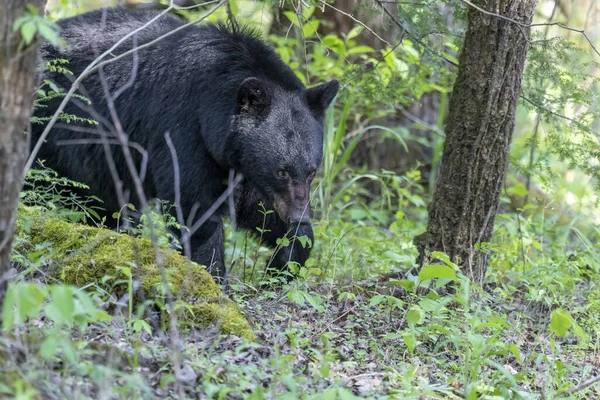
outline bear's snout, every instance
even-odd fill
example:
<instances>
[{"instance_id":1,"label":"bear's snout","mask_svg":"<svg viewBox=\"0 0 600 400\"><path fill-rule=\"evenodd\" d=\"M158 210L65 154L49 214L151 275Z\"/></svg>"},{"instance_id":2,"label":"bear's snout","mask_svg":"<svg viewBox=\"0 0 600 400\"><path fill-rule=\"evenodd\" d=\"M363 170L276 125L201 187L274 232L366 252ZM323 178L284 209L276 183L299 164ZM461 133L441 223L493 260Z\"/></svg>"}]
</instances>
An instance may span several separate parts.
<instances>
[{"instance_id":1,"label":"bear's snout","mask_svg":"<svg viewBox=\"0 0 600 400\"><path fill-rule=\"evenodd\" d=\"M280 195L275 195L274 208L282 220L291 225L306 224L310 223L311 215L311 211L310 202L308 196L309 187L297 187L299 186L290 188L290 190Z\"/></svg>"}]
</instances>

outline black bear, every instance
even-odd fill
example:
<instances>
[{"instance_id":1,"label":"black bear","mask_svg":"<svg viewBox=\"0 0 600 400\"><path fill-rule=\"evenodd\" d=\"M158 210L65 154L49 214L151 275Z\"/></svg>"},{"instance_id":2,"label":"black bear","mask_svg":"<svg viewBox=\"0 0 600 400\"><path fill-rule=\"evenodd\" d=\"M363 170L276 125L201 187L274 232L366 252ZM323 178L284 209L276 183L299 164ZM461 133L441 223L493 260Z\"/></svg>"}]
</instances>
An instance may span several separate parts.
<instances>
[{"instance_id":1,"label":"black bear","mask_svg":"<svg viewBox=\"0 0 600 400\"><path fill-rule=\"evenodd\" d=\"M129 142L146 150L147 167L142 187L147 197L176 202L173 159L164 134L169 133L179 161L180 173L180 205L186 219L192 213L198 217L206 213L226 190L231 170L242 174L243 180L235 195L236 219L238 226L257 233L256 227L262 227L264 215L259 211L259 202L277 211L268 215L262 241L275 248L278 238L307 236L313 239L310 217L309 187L322 160L323 118L326 110L338 91L338 82L334 80L308 90L295 74L257 34L246 28L213 24L182 27L184 23L174 17L116 8L98 10L59 21L67 47L61 51L49 44L43 44L42 55L44 62L59 59L69 60L64 67L77 76L97 57L134 30L140 30L108 54L108 60L141 45L141 48L105 66L84 79L77 92L81 95L69 102L63 113L92 119L98 122L97 127L78 120L69 124L61 123L52 129L38 155L46 165L64 176L89 185L91 193L103 200L107 216L123 208L117 197L113 176L117 172L123 188L132 194L129 201L138 202L123 147L115 144L115 126L127 135ZM224 277L224 233L222 218L226 213L226 207L220 207L191 237L192 259L208 267L216 279ZM303 265L311 250L297 242L276 252L270 267L283 269L289 260ZM73 76L55 72L44 72L44 79L49 79L67 91L71 86ZM62 99L57 98L36 109L35 116L44 118L52 115ZM32 144L38 140L45 126L33 125ZM131 153L138 171L142 168L140 154L133 148ZM156 39L179 28L176 32L160 40ZM84 98L92 101L88 107Z\"/></svg>"}]
</instances>

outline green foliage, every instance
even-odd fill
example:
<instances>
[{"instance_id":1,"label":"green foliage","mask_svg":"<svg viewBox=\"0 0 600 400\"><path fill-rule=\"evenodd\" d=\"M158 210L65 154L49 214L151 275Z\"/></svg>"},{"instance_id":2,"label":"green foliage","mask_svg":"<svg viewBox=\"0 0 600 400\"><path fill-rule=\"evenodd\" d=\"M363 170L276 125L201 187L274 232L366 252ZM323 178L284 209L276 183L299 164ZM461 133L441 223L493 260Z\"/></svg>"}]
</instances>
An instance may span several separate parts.
<instances>
[{"instance_id":1,"label":"green foliage","mask_svg":"<svg viewBox=\"0 0 600 400\"><path fill-rule=\"evenodd\" d=\"M48 210L56 213L59 218L67 219L73 223L82 222L100 222L100 217L98 213L102 208L96 204L101 204L101 200L94 196L90 196L83 198L77 194L74 190L89 190L88 186L71 180L67 178L58 176L56 172L44 166L43 162L38 165L38 168L29 170L25 178L24 189L21 193L21 202L30 206L42 207Z\"/></svg>"},{"instance_id":2,"label":"green foliage","mask_svg":"<svg viewBox=\"0 0 600 400\"><path fill-rule=\"evenodd\" d=\"M536 146L534 162L525 172L538 175L546 186L557 188L556 157L565 165L559 169L579 170L593 179L596 192L600 189L600 157L600 144L598 137L596 122L600 116L597 95L600 85L600 80L595 74L600 64L591 60L588 52L573 42L564 38L545 39L538 35L531 46L523 82L523 106L538 117L540 126L534 143L532 138L526 143L531 146ZM517 167L524 164L516 161ZM525 166L517 170L523 171Z\"/></svg>"},{"instance_id":3,"label":"green foliage","mask_svg":"<svg viewBox=\"0 0 600 400\"><path fill-rule=\"evenodd\" d=\"M166 201L157 199L149 206L147 210L142 211L141 215L136 222L133 218L129 218L129 225L125 227L122 231L136 237L152 240L162 248L167 248L182 249L177 232L182 232L182 227L172 213L173 205ZM115 213L112 217L118 221L120 221L122 217L121 213ZM127 204L126 207L130 210L136 212L134 204ZM184 232L188 228L183 228Z\"/></svg>"},{"instance_id":4,"label":"green foliage","mask_svg":"<svg viewBox=\"0 0 600 400\"><path fill-rule=\"evenodd\" d=\"M35 108L38 109L47 107L47 103L52 100L63 98L66 94L65 89L57 87L55 83L45 78L37 91L37 96ZM42 69L66 75L74 75L68 68L68 60L60 59L47 61ZM61 112L58 116L58 120L67 124L76 122L83 123L93 126L98 125L98 122L88 117L80 117L76 115ZM52 117L44 117L32 116L30 120L32 124L44 124L50 121ZM80 94L76 93L72 95L73 99L78 100L90 107L92 101Z\"/></svg>"},{"instance_id":5,"label":"green foliage","mask_svg":"<svg viewBox=\"0 0 600 400\"><path fill-rule=\"evenodd\" d=\"M25 14L15 20L13 27L14 32L20 31L22 40L20 46L28 46L33 42L36 34L38 34L44 39L55 45L63 44L60 38L60 30L58 26L50 20L46 19L39 15L39 10L34 6L30 4L27 4Z\"/></svg>"}]
</instances>

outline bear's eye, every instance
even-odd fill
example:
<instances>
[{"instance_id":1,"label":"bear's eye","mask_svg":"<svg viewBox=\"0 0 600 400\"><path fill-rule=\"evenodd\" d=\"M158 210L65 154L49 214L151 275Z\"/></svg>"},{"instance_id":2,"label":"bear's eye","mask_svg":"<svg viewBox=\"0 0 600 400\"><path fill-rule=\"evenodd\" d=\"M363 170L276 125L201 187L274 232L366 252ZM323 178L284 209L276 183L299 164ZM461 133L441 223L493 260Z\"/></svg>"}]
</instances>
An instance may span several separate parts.
<instances>
[{"instance_id":1,"label":"bear's eye","mask_svg":"<svg viewBox=\"0 0 600 400\"><path fill-rule=\"evenodd\" d=\"M314 178L316 174L316 170L314 169L312 169L309 173L308 177L309 179L313 179Z\"/></svg>"},{"instance_id":2,"label":"bear's eye","mask_svg":"<svg viewBox=\"0 0 600 400\"><path fill-rule=\"evenodd\" d=\"M277 176L281 178L283 178L287 176L287 171L283 169L278 169L277 172Z\"/></svg>"}]
</instances>

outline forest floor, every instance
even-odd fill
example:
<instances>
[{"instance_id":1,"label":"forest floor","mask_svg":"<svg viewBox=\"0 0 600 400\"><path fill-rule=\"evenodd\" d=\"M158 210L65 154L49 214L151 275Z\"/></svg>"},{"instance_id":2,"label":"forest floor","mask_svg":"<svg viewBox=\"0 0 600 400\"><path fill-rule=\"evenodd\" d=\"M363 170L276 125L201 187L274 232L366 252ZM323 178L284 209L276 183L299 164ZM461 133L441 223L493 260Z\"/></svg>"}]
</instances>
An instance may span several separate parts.
<instances>
[{"instance_id":1,"label":"forest floor","mask_svg":"<svg viewBox=\"0 0 600 400\"><path fill-rule=\"evenodd\" d=\"M11 394L16 398L49 399L80 398L109 399L125 398L274 399L344 399L356 398L393 399L517 399L600 398L600 385L579 389L570 398L568 391L597 375L600 364L598 349L599 315L589 315L581 329L596 332L594 337L571 335L559 338L549 331L550 307L542 300L529 299L529 289L506 291L507 286L492 283L481 292L459 285L456 293L443 296L410 294L387 277L377 280L369 279L346 286L293 284L289 287L258 293L241 284L233 285L232 297L238 301L257 335L255 342L218 334L216 330L178 332L178 338L166 333L143 333L137 338L131 338L116 317L109 323L92 325L84 332L72 332L78 351L76 362L67 362L62 355L49 362L36 354L40 344L31 339L35 332L51 328L43 317L30 321L27 328L10 340L5 336L2 340L10 349L5 370L16 374L20 380L0 382L0 393ZM574 307L589 308L584 299L591 294L588 285L570 288ZM180 372L174 373L174 355L178 351L183 362ZM463 304L466 289L471 291L469 303ZM22 388L14 388L15 382L22 382Z\"/></svg>"}]
</instances>

